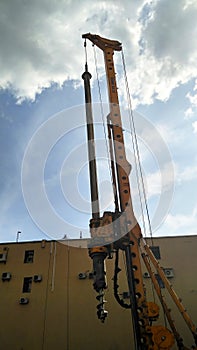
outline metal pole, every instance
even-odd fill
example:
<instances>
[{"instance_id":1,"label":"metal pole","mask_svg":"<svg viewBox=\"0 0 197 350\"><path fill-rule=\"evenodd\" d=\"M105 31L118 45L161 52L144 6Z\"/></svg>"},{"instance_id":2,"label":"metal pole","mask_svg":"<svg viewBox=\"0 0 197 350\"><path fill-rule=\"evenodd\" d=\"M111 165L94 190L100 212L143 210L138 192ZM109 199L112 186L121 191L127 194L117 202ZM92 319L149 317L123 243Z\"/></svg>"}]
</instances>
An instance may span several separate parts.
<instances>
[{"instance_id":1,"label":"metal pole","mask_svg":"<svg viewBox=\"0 0 197 350\"><path fill-rule=\"evenodd\" d=\"M86 62L85 67L85 71L82 76L82 78L84 81L85 98L86 108L87 133L88 139L88 149L89 163L90 181L91 195L92 217L97 220L100 216L99 208L98 191L97 179L96 160L95 148L94 135L93 121L92 106L91 94L90 83L91 75L88 71L88 67Z\"/></svg>"},{"instance_id":2,"label":"metal pole","mask_svg":"<svg viewBox=\"0 0 197 350\"><path fill-rule=\"evenodd\" d=\"M16 239L16 243L20 242L19 241L19 239L21 232L22 231L17 231Z\"/></svg>"}]
</instances>

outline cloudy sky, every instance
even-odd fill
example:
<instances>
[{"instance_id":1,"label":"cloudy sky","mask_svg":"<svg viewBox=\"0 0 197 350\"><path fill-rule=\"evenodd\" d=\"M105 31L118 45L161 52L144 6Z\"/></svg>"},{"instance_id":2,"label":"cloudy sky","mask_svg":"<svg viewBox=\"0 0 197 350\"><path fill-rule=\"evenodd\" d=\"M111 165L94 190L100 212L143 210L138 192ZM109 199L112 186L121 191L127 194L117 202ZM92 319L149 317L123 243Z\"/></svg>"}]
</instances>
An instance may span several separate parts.
<instances>
[{"instance_id":1,"label":"cloudy sky","mask_svg":"<svg viewBox=\"0 0 197 350\"><path fill-rule=\"evenodd\" d=\"M84 68L85 59L82 34L90 32L122 42L127 69L127 74L134 112L149 210L155 236L186 235L197 234L197 61L197 0L122 0L104 1L54 0L30 1L20 0L12 1L0 0L0 87L1 157L0 200L1 204L0 227L0 241L15 241L17 231L21 231L20 240L26 240L46 238L60 238L65 235L71 238L79 237L81 231L83 236L87 237L90 214L88 175L83 86L81 78ZM116 52L115 59L120 98L123 108L123 120L128 157L133 166L131 180L134 203L139 221L143 225L137 193L133 151L126 111L127 107L121 54ZM104 153L104 140L98 141L102 133L102 122L100 118L96 133L98 137L97 143L101 209L114 209L107 168L108 162ZM93 48L89 41L87 49L89 69L92 75L93 99L95 103L99 102L99 98ZM96 49L97 67L105 113L107 99L102 52ZM94 114L99 116L99 110L96 105Z\"/></svg>"}]
</instances>

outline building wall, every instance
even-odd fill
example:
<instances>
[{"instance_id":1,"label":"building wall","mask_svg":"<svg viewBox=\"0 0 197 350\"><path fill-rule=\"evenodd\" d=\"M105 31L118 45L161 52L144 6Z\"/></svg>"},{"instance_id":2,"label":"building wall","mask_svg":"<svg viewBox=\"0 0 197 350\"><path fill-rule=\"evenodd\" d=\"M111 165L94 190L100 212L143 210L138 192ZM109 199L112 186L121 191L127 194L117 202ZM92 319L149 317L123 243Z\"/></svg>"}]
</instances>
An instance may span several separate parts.
<instances>
[{"instance_id":1,"label":"building wall","mask_svg":"<svg viewBox=\"0 0 197 350\"><path fill-rule=\"evenodd\" d=\"M97 295L92 286L92 279L89 279L89 274L92 270L92 263L85 248L72 246L58 242L43 241L39 242L9 243L0 245L0 254L7 252L7 261L0 263L0 308L1 312L0 325L0 349L13 350L67 350L90 349L99 350L103 347L107 350L130 350L134 348L133 342L130 310L122 309L114 299L113 292L113 281L114 259L106 261L108 286L105 298L107 300L106 307L109 313L104 325L99 321L96 314ZM197 282L195 277L196 273L195 269L197 260L197 235L188 237L160 238L154 239L154 244L160 247L161 256L160 265L167 268L173 268L174 276L171 280L175 289L182 299L193 320L197 325L196 301L197 293ZM183 337L186 345L191 346L193 342L191 335L179 314L175 309L168 297L166 297L167 302L173 311L174 318L178 326L179 331ZM42 275L42 282L32 282L31 292L23 294L23 285L24 277L32 277L36 275ZM120 258L120 265L122 269L119 282L121 292L128 291L126 280L125 266L122 252ZM153 300L152 288L150 278L143 278L146 286L148 300ZM33 263L23 263L26 250L34 250L34 258ZM3 272L10 272L12 276L10 281L2 281L1 277ZM29 303L25 305L18 303L21 297L29 299ZM83 279L78 278L79 273L86 273L87 278ZM162 312L158 323L164 325L164 318ZM166 289L162 289L164 295Z\"/></svg>"}]
</instances>

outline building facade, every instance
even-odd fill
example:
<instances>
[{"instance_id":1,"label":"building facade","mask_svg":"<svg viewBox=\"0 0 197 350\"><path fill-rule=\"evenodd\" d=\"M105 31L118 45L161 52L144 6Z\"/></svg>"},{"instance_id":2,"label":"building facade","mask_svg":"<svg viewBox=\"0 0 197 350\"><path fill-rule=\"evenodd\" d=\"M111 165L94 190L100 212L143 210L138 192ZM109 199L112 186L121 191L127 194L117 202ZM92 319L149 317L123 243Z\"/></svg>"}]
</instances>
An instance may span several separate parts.
<instances>
[{"instance_id":1,"label":"building facade","mask_svg":"<svg viewBox=\"0 0 197 350\"><path fill-rule=\"evenodd\" d=\"M108 287L106 291L106 308L109 313L104 325L99 321L96 314L98 301L92 286L92 262L81 239L76 247L69 241L59 242L42 240L38 242L6 243L0 244L0 308L1 312L0 325L0 349L13 350L77 350L83 349L130 350L134 348L133 342L131 316L130 310L121 308L113 296L114 259L106 260ZM158 238L154 239L155 253L177 293L182 299L193 321L197 325L197 283L195 270L197 261L197 236ZM193 342L192 337L175 306L171 302L170 298L166 294L166 300L173 313L173 317L176 322L177 327L187 346L191 346ZM121 253L120 258L119 290L127 303L128 293L124 257ZM147 298L150 302L158 299L152 291L152 284L145 268L143 272L145 285L147 290ZM161 314L158 323L165 325L166 321L161 309ZM160 280L163 295L165 295L166 291Z\"/></svg>"}]
</instances>

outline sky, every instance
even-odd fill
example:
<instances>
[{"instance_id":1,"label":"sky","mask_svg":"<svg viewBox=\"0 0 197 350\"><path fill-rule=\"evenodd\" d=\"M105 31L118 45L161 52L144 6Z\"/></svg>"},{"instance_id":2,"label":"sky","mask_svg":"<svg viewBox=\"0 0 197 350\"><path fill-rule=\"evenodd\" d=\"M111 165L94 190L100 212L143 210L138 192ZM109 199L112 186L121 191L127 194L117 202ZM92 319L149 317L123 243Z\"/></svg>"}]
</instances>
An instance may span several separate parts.
<instances>
[{"instance_id":1,"label":"sky","mask_svg":"<svg viewBox=\"0 0 197 350\"><path fill-rule=\"evenodd\" d=\"M85 1L73 0L12 1L0 0L0 39L1 43L0 58L0 156L1 160L0 195L1 210L0 219L0 242L15 241L20 230L19 241L32 240L89 237L89 220L91 216L83 83L81 76L84 70L85 56L82 34L89 32L122 42L140 156L141 164L152 228L153 237L197 234L197 35L197 0L141 0ZM108 114L107 92L103 57L101 50L93 48L91 43L87 42L88 67L92 75L91 83L94 108L98 176L101 213L105 210L113 210L113 197L110 180L109 163L102 116ZM132 144L122 57L120 53L114 54L128 161L133 165L130 179L134 208L145 235L150 233L147 223L147 218L143 219L136 180L135 157Z\"/></svg>"}]
</instances>

